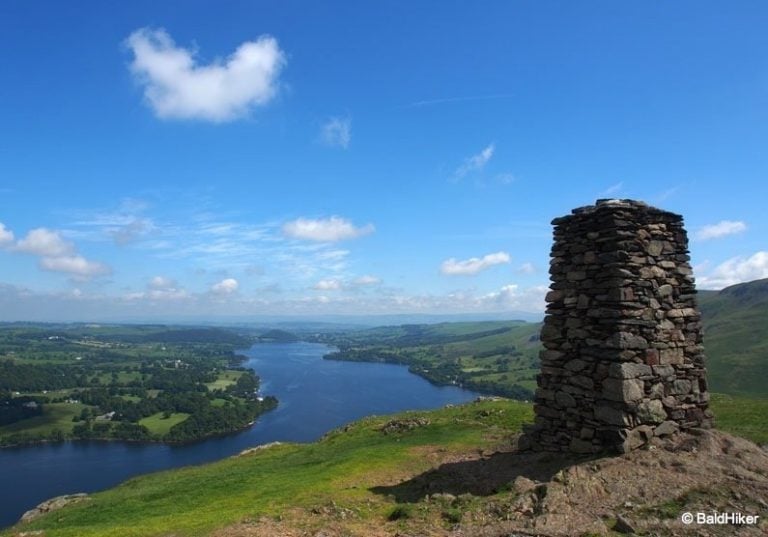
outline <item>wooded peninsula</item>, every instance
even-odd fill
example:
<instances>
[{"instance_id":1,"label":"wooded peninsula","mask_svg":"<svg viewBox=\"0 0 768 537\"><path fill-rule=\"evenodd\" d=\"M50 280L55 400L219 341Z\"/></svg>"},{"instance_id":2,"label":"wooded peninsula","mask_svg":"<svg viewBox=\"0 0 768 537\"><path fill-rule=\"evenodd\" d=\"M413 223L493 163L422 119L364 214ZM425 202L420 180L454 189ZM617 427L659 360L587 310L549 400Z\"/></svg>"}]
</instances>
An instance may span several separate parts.
<instances>
[{"instance_id":1,"label":"wooded peninsula","mask_svg":"<svg viewBox=\"0 0 768 537\"><path fill-rule=\"evenodd\" d=\"M9 323L0 325L0 446L80 439L181 443L236 431L253 423L259 415L278 406L275 397L259 395L260 379L253 371L242 366L245 357L236 354L236 349L248 347L254 342L253 337L218 328L195 328L140 325L42 324Z\"/></svg>"}]
</instances>

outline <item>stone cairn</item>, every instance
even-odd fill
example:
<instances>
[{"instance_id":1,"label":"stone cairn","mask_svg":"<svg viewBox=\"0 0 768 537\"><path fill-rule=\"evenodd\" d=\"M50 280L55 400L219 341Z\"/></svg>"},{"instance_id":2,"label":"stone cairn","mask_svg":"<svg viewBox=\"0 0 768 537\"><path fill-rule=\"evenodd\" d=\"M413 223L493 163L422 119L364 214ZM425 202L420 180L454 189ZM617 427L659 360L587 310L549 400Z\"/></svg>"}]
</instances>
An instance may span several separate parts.
<instances>
[{"instance_id":1,"label":"stone cairn","mask_svg":"<svg viewBox=\"0 0 768 537\"><path fill-rule=\"evenodd\" d=\"M544 349L540 354L541 368L535 400L535 421L525 438L532 449L589 453L608 451L626 452L644 445L655 436L664 436L685 429L711 426L700 319L682 217L632 200L598 200L596 205L573 210L571 215L555 219L554 242L551 254L551 289L546 298L548 305L541 336Z\"/></svg>"}]
</instances>

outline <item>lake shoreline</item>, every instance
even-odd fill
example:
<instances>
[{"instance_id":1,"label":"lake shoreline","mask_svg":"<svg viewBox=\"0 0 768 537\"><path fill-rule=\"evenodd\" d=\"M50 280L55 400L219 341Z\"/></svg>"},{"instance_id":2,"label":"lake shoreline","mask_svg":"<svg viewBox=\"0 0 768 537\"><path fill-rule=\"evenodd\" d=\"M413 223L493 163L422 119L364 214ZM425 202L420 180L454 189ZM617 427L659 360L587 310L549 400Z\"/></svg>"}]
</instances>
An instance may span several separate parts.
<instances>
[{"instance_id":1,"label":"lake shoreline","mask_svg":"<svg viewBox=\"0 0 768 537\"><path fill-rule=\"evenodd\" d=\"M448 404L459 404L476 399L481 394L451 386L437 387L421 377L411 373L402 365L325 361L321 357L335 349L329 345L307 342L288 343L259 343L237 353L248 357L243 366L259 372L262 390L276 396L280 402L278 407L262 414L253 424L235 432L184 444L145 442L74 440L41 443L0 449L0 460L4 481L20 485L0 490L0 528L14 524L22 514L50 498L80 492L91 494L114 486L133 477L180 467L201 465L235 456L248 449L273 442L304 444L314 442L329 432L368 416L393 414L408 410L423 410L441 408Z\"/></svg>"}]
</instances>

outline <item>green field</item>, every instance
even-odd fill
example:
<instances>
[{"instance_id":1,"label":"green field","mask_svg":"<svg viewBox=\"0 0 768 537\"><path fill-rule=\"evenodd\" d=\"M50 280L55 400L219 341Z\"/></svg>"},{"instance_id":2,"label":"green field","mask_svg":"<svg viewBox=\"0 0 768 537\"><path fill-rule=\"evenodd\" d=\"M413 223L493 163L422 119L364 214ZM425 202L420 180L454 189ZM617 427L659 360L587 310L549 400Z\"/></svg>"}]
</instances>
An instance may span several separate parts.
<instances>
[{"instance_id":1,"label":"green field","mask_svg":"<svg viewBox=\"0 0 768 537\"><path fill-rule=\"evenodd\" d=\"M154 435L162 436L168 433L173 426L185 420L190 415L186 413L172 413L168 418L164 418L164 413L157 413L140 420L138 424L145 426Z\"/></svg>"},{"instance_id":2,"label":"green field","mask_svg":"<svg viewBox=\"0 0 768 537\"><path fill-rule=\"evenodd\" d=\"M63 433L71 433L74 424L72 420L74 416L79 416L83 409L88 406L78 403L52 403L44 405L43 415L30 418L14 423L0 427L0 436L20 432L28 433L32 435L36 435L47 436L57 429Z\"/></svg>"},{"instance_id":3,"label":"green field","mask_svg":"<svg viewBox=\"0 0 768 537\"><path fill-rule=\"evenodd\" d=\"M211 392L218 389L223 390L232 385L234 385L243 373L242 371L230 370L220 371L217 379L213 382L205 384Z\"/></svg>"},{"instance_id":4,"label":"green field","mask_svg":"<svg viewBox=\"0 0 768 537\"><path fill-rule=\"evenodd\" d=\"M747 438L759 444L768 444L768 399L738 397L721 394L712 394L711 407L715 415L715 427L735 435Z\"/></svg>"}]
</instances>

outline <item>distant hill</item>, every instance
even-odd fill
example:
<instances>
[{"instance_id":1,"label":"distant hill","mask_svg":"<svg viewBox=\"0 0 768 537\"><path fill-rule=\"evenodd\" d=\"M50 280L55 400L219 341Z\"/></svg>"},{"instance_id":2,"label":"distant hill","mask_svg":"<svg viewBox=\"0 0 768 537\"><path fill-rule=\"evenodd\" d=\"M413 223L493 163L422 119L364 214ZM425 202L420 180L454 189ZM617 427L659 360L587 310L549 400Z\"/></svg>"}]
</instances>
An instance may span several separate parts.
<instances>
[{"instance_id":1,"label":"distant hill","mask_svg":"<svg viewBox=\"0 0 768 537\"><path fill-rule=\"evenodd\" d=\"M273 329L264 333L259 336L260 340L266 341L279 342L295 342L299 340L298 336L290 332L282 330L277 329Z\"/></svg>"},{"instance_id":2,"label":"distant hill","mask_svg":"<svg viewBox=\"0 0 768 537\"><path fill-rule=\"evenodd\" d=\"M768 395L766 380L768 376L768 278L728 287L720 291L699 291L699 305L702 312L704 327L704 340L711 391L745 395Z\"/></svg>"}]
</instances>

